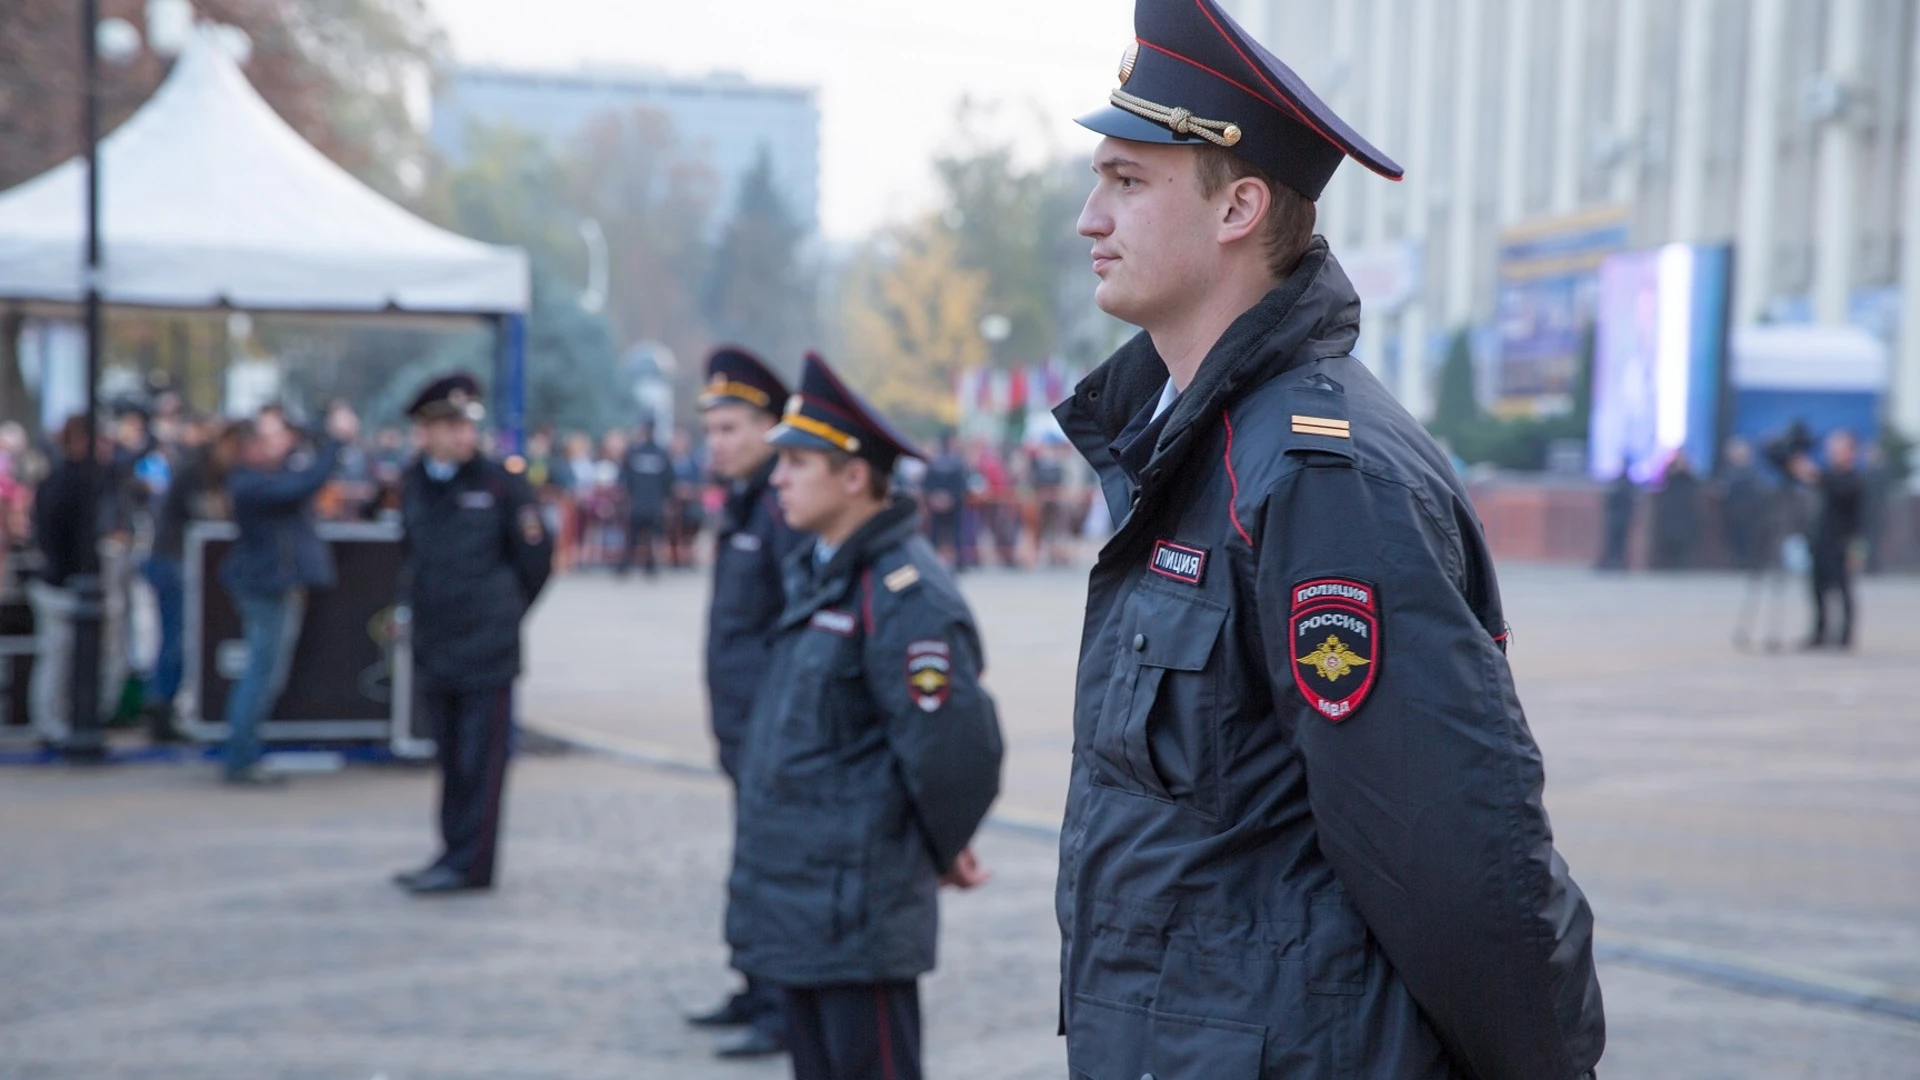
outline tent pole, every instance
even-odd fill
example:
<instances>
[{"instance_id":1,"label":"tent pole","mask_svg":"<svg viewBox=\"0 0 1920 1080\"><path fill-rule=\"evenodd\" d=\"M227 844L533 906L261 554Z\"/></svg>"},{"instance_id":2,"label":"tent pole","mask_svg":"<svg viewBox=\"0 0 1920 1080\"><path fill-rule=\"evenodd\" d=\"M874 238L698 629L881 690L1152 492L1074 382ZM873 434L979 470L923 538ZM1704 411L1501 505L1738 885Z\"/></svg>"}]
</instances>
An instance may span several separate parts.
<instances>
[{"instance_id":1,"label":"tent pole","mask_svg":"<svg viewBox=\"0 0 1920 1080\"><path fill-rule=\"evenodd\" d=\"M99 552L98 509L106 478L98 451L97 399L101 356L102 317L99 287L100 253L99 223L98 108L97 0L82 0L83 122L82 142L86 165L85 267L86 385L83 413L86 448L84 489L90 494L79 537L83 551ZM102 582L99 569L73 576L67 583L74 599L72 681L69 687L70 733L64 751L68 759L96 761L105 759L105 745L100 726L100 683L103 605Z\"/></svg>"},{"instance_id":2,"label":"tent pole","mask_svg":"<svg viewBox=\"0 0 1920 1080\"><path fill-rule=\"evenodd\" d=\"M493 411L496 417L500 452L504 455L524 453L525 439L526 353L526 316L521 314L500 314L492 317L495 341L494 400Z\"/></svg>"}]
</instances>

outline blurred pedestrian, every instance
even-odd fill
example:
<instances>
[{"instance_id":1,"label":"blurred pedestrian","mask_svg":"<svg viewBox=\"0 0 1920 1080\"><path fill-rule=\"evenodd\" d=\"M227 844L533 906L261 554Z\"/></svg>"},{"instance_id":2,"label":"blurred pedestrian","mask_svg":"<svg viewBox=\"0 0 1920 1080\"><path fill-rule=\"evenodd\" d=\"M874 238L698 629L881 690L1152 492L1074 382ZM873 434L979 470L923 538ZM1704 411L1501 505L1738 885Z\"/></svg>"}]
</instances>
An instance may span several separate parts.
<instances>
[{"instance_id":1,"label":"blurred pedestrian","mask_svg":"<svg viewBox=\"0 0 1920 1080\"><path fill-rule=\"evenodd\" d=\"M708 359L708 387L700 400L711 467L728 489L716 536L705 662L711 724L721 769L733 785L737 807L749 718L763 689L779 618L785 602L781 567L804 538L786 525L769 482L776 461L766 433L777 423L790 395L785 385L757 356L731 346L717 351ZM785 1049L785 998L779 986L748 974L744 988L715 1010L689 1018L696 1027L749 1027L742 1040L720 1050L722 1058L748 1058L782 1053Z\"/></svg>"},{"instance_id":2,"label":"blurred pedestrian","mask_svg":"<svg viewBox=\"0 0 1920 1080\"><path fill-rule=\"evenodd\" d=\"M41 559L40 575L27 586L35 624L36 650L29 694L31 722L46 749L63 750L71 734L74 627L78 598L74 587L81 576L100 574L101 562L96 531L102 512L102 485L106 476L105 445L90 461L86 417L70 416L60 432L55 463L36 493L32 510L32 534ZM104 709L110 702L103 685L100 703ZM111 677L103 670L103 681Z\"/></svg>"},{"instance_id":3,"label":"blurred pedestrian","mask_svg":"<svg viewBox=\"0 0 1920 1080\"><path fill-rule=\"evenodd\" d=\"M947 566L962 570L971 568L969 562L962 557L962 518L970 486L968 465L956 449L954 434L950 431L942 434L938 451L927 464L922 481L922 488L926 503L931 544Z\"/></svg>"},{"instance_id":4,"label":"blurred pedestrian","mask_svg":"<svg viewBox=\"0 0 1920 1080\"><path fill-rule=\"evenodd\" d=\"M896 458L918 453L896 429L848 389L817 356L808 355L797 400L769 435L781 456L772 478L789 525L817 537L787 562L786 604L765 685L750 722L727 923L736 968L786 986L788 1038L795 1080L914 1080L922 1075L918 977L935 966L939 885L974 887L987 879L968 846L998 790L1002 747L993 703L977 681L983 661L975 622L952 577L917 531L918 507L888 492Z\"/></svg>"},{"instance_id":5,"label":"blurred pedestrian","mask_svg":"<svg viewBox=\"0 0 1920 1080\"><path fill-rule=\"evenodd\" d=\"M1623 464L1619 473L1607 488L1603 502L1603 546L1596 568L1602 570L1626 570L1628 561L1631 531L1638 495L1638 488L1631 476L1630 468Z\"/></svg>"},{"instance_id":6,"label":"blurred pedestrian","mask_svg":"<svg viewBox=\"0 0 1920 1080\"><path fill-rule=\"evenodd\" d=\"M671 496L668 505L666 532L669 566L678 569L692 568L696 562L696 545L705 521L705 511L702 499L705 482L705 471L701 455L693 447L691 434L684 430L675 430L669 445L672 473Z\"/></svg>"},{"instance_id":7,"label":"blurred pedestrian","mask_svg":"<svg viewBox=\"0 0 1920 1080\"><path fill-rule=\"evenodd\" d=\"M1782 648L1787 576L1781 548L1788 532L1792 494L1761 471L1750 444L1738 437L1729 441L1724 452L1725 471L1722 507L1723 525L1734 566L1744 574L1742 604L1734 632L1734 647L1744 650L1758 644L1769 652Z\"/></svg>"},{"instance_id":8,"label":"blurred pedestrian","mask_svg":"<svg viewBox=\"0 0 1920 1080\"><path fill-rule=\"evenodd\" d=\"M1693 564L1699 536L1699 481L1684 450L1675 453L1663 472L1663 484L1651 499L1653 542L1650 563L1654 569L1673 570L1689 569Z\"/></svg>"},{"instance_id":9,"label":"blurred pedestrian","mask_svg":"<svg viewBox=\"0 0 1920 1080\"><path fill-rule=\"evenodd\" d=\"M227 485L238 536L223 565L221 576L239 612L247 651L243 674L229 690L224 713L228 731L223 753L224 777L230 784L259 786L281 779L263 767L262 723L270 716L286 684L304 620L309 590L331 588L336 580L332 553L315 529L314 500L335 471L341 447L358 438L358 418L342 403L328 412L323 436L312 446L303 446L282 410L270 407L239 427L239 462L229 471Z\"/></svg>"},{"instance_id":10,"label":"blurred pedestrian","mask_svg":"<svg viewBox=\"0 0 1920 1080\"><path fill-rule=\"evenodd\" d=\"M1738 437L1727 440L1722 456L1723 466L1720 484L1721 525L1729 557L1735 569L1750 572L1758 570L1764 554L1762 525L1769 488L1756 465L1751 445Z\"/></svg>"},{"instance_id":11,"label":"blurred pedestrian","mask_svg":"<svg viewBox=\"0 0 1920 1080\"><path fill-rule=\"evenodd\" d=\"M1812 628L1804 647L1813 650L1830 646L1848 650L1852 647L1856 608L1852 582L1863 558L1860 548L1866 487L1858 467L1856 438L1844 428L1831 433L1825 438L1825 466L1817 465L1806 455L1799 459L1801 478L1819 493L1819 508L1810 536ZM1838 619L1829 619L1829 599L1838 599Z\"/></svg>"},{"instance_id":12,"label":"blurred pedestrian","mask_svg":"<svg viewBox=\"0 0 1920 1080\"><path fill-rule=\"evenodd\" d=\"M625 543L616 569L622 577L631 569L637 551L643 572L649 577L657 575L659 558L658 545L661 540L674 477L670 454L655 440L655 431L652 423L641 423L623 458L620 479L627 503Z\"/></svg>"},{"instance_id":13,"label":"blurred pedestrian","mask_svg":"<svg viewBox=\"0 0 1920 1080\"><path fill-rule=\"evenodd\" d=\"M226 477L241 457L242 431L233 427L222 432L211 445L187 456L175 473L155 515L152 547L142 566L142 574L154 592L161 636L151 679L147 682L144 713L149 735L157 742L177 741L175 702L184 675L185 535L193 523L228 520L231 516Z\"/></svg>"},{"instance_id":14,"label":"blurred pedestrian","mask_svg":"<svg viewBox=\"0 0 1920 1080\"><path fill-rule=\"evenodd\" d=\"M436 746L442 781L439 821L441 853L423 868L395 875L395 883L417 896L490 889L495 882L502 797L513 737L514 683L522 670L521 625L552 571L553 543L532 490L521 475L480 454L478 424L485 416L478 379L458 371L429 381L407 408L420 430L423 452L403 478L402 511L405 565L403 602L410 612L419 707Z\"/></svg>"},{"instance_id":15,"label":"blurred pedestrian","mask_svg":"<svg viewBox=\"0 0 1920 1080\"><path fill-rule=\"evenodd\" d=\"M1074 523L1069 521L1066 500L1066 465L1062 458L1063 454L1070 451L1066 445L1047 440L1034 449L1030 474L1036 502L1035 548L1033 561L1035 565L1060 566L1069 563L1070 532Z\"/></svg>"},{"instance_id":16,"label":"blurred pedestrian","mask_svg":"<svg viewBox=\"0 0 1920 1080\"><path fill-rule=\"evenodd\" d=\"M1090 575L1058 883L1066 1072L1102 1080L1303 1078L1567 1080L1589 1077L1604 1048L1604 1021L1593 953L1593 913L1557 850L1543 805L1544 771L1505 656L1508 631L1489 546L1468 492L1431 436L1355 356L1363 304L1315 227L1317 198L1345 157L1395 179L1401 170L1352 131L1213 0L1138 0L1119 90L1081 123L1106 137L1092 153L1097 177L1078 224L1091 243L1098 306L1142 331L1085 379L1055 412L1064 431L1098 472L1119 526Z\"/></svg>"}]
</instances>

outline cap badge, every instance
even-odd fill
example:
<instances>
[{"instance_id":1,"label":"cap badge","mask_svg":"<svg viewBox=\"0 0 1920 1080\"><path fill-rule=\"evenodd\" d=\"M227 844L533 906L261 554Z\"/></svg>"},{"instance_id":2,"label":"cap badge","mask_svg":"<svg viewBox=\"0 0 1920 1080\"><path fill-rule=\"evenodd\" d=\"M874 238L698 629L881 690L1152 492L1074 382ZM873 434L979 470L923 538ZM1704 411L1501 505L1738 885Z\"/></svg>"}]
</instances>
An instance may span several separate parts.
<instances>
[{"instance_id":1,"label":"cap badge","mask_svg":"<svg viewBox=\"0 0 1920 1080\"><path fill-rule=\"evenodd\" d=\"M1119 83L1123 86L1129 81L1137 62L1139 51L1139 45L1137 41L1128 45L1121 59L1118 72Z\"/></svg>"}]
</instances>

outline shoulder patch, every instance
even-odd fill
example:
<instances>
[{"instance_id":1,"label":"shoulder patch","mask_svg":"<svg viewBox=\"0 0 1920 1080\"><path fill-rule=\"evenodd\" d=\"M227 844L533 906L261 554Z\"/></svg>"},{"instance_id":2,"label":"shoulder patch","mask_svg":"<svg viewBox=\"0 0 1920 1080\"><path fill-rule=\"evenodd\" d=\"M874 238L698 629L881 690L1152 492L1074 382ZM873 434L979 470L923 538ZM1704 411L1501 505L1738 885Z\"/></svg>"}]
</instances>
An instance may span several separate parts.
<instances>
[{"instance_id":1,"label":"shoulder patch","mask_svg":"<svg viewBox=\"0 0 1920 1080\"><path fill-rule=\"evenodd\" d=\"M947 701L951 691L951 648L944 640L926 639L911 642L906 649L906 676L909 693L916 706L923 712L930 713L937 712Z\"/></svg>"},{"instance_id":2,"label":"shoulder patch","mask_svg":"<svg viewBox=\"0 0 1920 1080\"><path fill-rule=\"evenodd\" d=\"M529 546L537 546L545 540L546 532L540 509L537 505L529 503L521 507L518 516L522 541Z\"/></svg>"},{"instance_id":3,"label":"shoulder patch","mask_svg":"<svg viewBox=\"0 0 1920 1080\"><path fill-rule=\"evenodd\" d=\"M888 573L882 580L890 592L898 593L913 585L921 580L920 572L911 563Z\"/></svg>"},{"instance_id":4,"label":"shoulder patch","mask_svg":"<svg viewBox=\"0 0 1920 1080\"><path fill-rule=\"evenodd\" d=\"M1314 578L1297 583L1291 591L1289 624L1296 685L1307 704L1327 719L1336 723L1350 718L1360 708L1376 684L1383 659L1377 590L1370 584L1349 578Z\"/></svg>"},{"instance_id":5,"label":"shoulder patch","mask_svg":"<svg viewBox=\"0 0 1920 1080\"><path fill-rule=\"evenodd\" d=\"M1351 456L1352 433L1347 400L1343 390L1324 377L1315 377L1306 384L1292 388L1287 393L1287 412L1291 421L1289 434L1295 437L1282 443L1284 449L1330 452Z\"/></svg>"}]
</instances>

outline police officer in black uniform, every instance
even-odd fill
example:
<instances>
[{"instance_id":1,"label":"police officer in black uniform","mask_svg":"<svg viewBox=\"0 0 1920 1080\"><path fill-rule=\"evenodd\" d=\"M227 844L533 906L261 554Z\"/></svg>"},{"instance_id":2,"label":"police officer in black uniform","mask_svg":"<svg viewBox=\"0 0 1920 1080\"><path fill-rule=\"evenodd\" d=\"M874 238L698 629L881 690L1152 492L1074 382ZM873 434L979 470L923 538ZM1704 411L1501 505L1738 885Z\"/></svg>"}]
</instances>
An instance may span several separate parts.
<instances>
[{"instance_id":1,"label":"police officer in black uniform","mask_svg":"<svg viewBox=\"0 0 1920 1080\"><path fill-rule=\"evenodd\" d=\"M1212 0L1136 0L1136 33L1107 108L1080 121L1106 137L1093 154L1097 181L1083 213L1103 310L1145 329L1077 387L1055 415L1098 473L1118 528L1090 576L1057 901L1064 940L1062 1015L1071 1072L1091 1080L1244 1080L1347 1075L1375 1080L1571 1080L1589 1075L1603 1051L1604 1023L1592 952L1592 912L1557 852L1542 804L1543 770L1503 652L1507 632L1492 562L1473 506L1436 443L1353 355L1361 307L1352 285L1313 228L1315 199L1346 156L1391 179L1401 170L1351 130Z\"/></svg>"},{"instance_id":2,"label":"police officer in black uniform","mask_svg":"<svg viewBox=\"0 0 1920 1080\"><path fill-rule=\"evenodd\" d=\"M513 683L520 670L520 624L551 573L552 542L531 489L518 472L478 454L478 423L485 415L476 378L456 372L429 382L407 410L418 426L423 452L402 477L405 600L411 611L417 701L437 745L443 783L440 816L442 854L425 868L396 876L396 883L414 894L439 894L491 888L494 878L502 793L513 734Z\"/></svg>"},{"instance_id":3,"label":"police officer in black uniform","mask_svg":"<svg viewBox=\"0 0 1920 1080\"><path fill-rule=\"evenodd\" d=\"M721 768L737 788L748 720L766 674L776 624L785 603L782 563L802 542L802 535L786 526L769 481L776 462L765 435L777 423L789 397L787 386L758 357L743 349L727 345L709 356L707 388L700 399L711 466L729 488L717 534L706 655L711 722ZM720 1050L721 1057L742 1058L776 1054L784 1051L784 996L777 986L749 976L746 987L715 1011L689 1018L698 1027L750 1026L743 1039Z\"/></svg>"},{"instance_id":4,"label":"police officer in black uniform","mask_svg":"<svg viewBox=\"0 0 1920 1080\"><path fill-rule=\"evenodd\" d=\"M902 454L919 456L911 443L810 354L796 395L769 438L781 455L772 480L789 525L818 537L787 560L785 606L766 684L749 725L727 925L736 968L786 987L789 1043L796 1080L917 1080L921 1076L918 977L934 967L939 885L975 886L986 878L967 846L998 791L1002 747L994 705L978 682L983 657L974 621L951 576L917 532L918 506L909 498L889 496L892 467Z\"/></svg>"}]
</instances>

